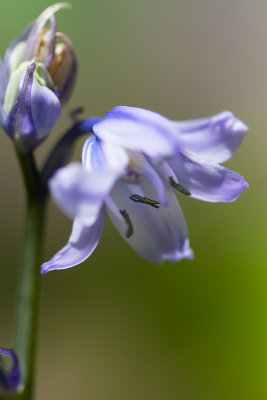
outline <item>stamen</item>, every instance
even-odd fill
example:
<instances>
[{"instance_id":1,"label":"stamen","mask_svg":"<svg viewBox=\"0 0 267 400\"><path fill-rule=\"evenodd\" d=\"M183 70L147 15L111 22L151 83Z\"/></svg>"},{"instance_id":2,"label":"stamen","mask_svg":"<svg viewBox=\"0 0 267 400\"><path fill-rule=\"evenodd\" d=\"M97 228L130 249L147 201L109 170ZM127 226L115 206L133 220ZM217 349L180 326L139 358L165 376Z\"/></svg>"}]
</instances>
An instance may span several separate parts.
<instances>
[{"instance_id":1,"label":"stamen","mask_svg":"<svg viewBox=\"0 0 267 400\"><path fill-rule=\"evenodd\" d=\"M135 202L139 202L145 204L147 204L155 208L159 208L159 206L160 202L154 200L146 197L141 196L137 194L134 194L130 196L130 199Z\"/></svg>"},{"instance_id":2,"label":"stamen","mask_svg":"<svg viewBox=\"0 0 267 400\"><path fill-rule=\"evenodd\" d=\"M187 195L185 196L190 196L191 194L191 192L190 192L180 184L176 182L175 181L173 177L171 175L169 178L169 182L171 186L172 187L178 191L182 194Z\"/></svg>"},{"instance_id":3,"label":"stamen","mask_svg":"<svg viewBox=\"0 0 267 400\"><path fill-rule=\"evenodd\" d=\"M128 213L127 214L126 210L120 210L119 209L120 213L124 219L125 222L127 226L126 237L127 238L131 237L132 236L134 232L131 220Z\"/></svg>"},{"instance_id":4,"label":"stamen","mask_svg":"<svg viewBox=\"0 0 267 400\"><path fill-rule=\"evenodd\" d=\"M69 116L73 123L75 123L79 121L80 114L81 115L84 111L84 107L80 106L81 107L78 107L73 110L69 113Z\"/></svg>"}]
</instances>

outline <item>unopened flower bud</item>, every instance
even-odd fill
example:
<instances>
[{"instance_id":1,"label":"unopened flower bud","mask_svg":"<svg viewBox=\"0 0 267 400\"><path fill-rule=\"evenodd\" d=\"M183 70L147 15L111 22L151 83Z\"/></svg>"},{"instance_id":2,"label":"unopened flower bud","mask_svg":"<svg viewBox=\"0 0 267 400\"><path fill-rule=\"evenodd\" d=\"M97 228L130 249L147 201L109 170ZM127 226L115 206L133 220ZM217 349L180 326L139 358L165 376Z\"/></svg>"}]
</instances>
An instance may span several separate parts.
<instances>
[{"instance_id":1,"label":"unopened flower bud","mask_svg":"<svg viewBox=\"0 0 267 400\"><path fill-rule=\"evenodd\" d=\"M28 29L22 33L21 37L14 41L7 50L5 57L5 66L10 77L23 61L29 61L35 58L42 62L50 73L60 100L64 104L70 97L76 80L77 70L77 61L74 48L69 38L62 33L57 32L57 28L54 13L63 8L68 8L71 6L66 3L57 3L44 11ZM51 26L45 26L49 20ZM58 43L55 41L61 41Z\"/></svg>"},{"instance_id":2,"label":"unopened flower bud","mask_svg":"<svg viewBox=\"0 0 267 400\"><path fill-rule=\"evenodd\" d=\"M18 359L15 353L12 349L8 349L0 348L0 396L11 394L19 391L20 386L21 382L21 376L20 372ZM12 363L11 368L7 366L2 356L6 357L11 359Z\"/></svg>"},{"instance_id":3,"label":"unopened flower bud","mask_svg":"<svg viewBox=\"0 0 267 400\"><path fill-rule=\"evenodd\" d=\"M62 43L57 44L55 48L55 54L50 65L49 72L57 89L58 94L60 99L62 103L66 103L69 99L72 93L75 84L77 73L77 61L75 53L73 46L71 42L64 34L58 33L57 35L62 41Z\"/></svg>"},{"instance_id":4,"label":"unopened flower bud","mask_svg":"<svg viewBox=\"0 0 267 400\"><path fill-rule=\"evenodd\" d=\"M48 135L59 118L61 111L60 101L54 92L54 85L44 65L37 60L31 60L33 61L21 63L11 76L6 90L3 109L6 114L6 119L4 125L6 131L12 139L14 139L19 150L24 153L31 151Z\"/></svg>"},{"instance_id":5,"label":"unopened flower bud","mask_svg":"<svg viewBox=\"0 0 267 400\"><path fill-rule=\"evenodd\" d=\"M58 3L44 11L38 19L37 19L30 32L27 41L27 49L25 55L26 59L28 60L34 57L39 59L45 65L51 76L61 103L66 103L70 97L76 80L77 68L77 61L73 45L68 37L61 33L57 32L56 28L56 23L54 15L55 12L62 8L68 8L71 6L66 3ZM45 27L45 23L50 19L50 24L49 28ZM56 40L60 40L60 43L56 43Z\"/></svg>"},{"instance_id":6,"label":"unopened flower bud","mask_svg":"<svg viewBox=\"0 0 267 400\"><path fill-rule=\"evenodd\" d=\"M50 132L60 115L61 111L61 105L68 100L72 92L76 78L77 70L77 62L72 42L63 34L57 32L56 21L54 15L59 9L71 7L66 3L58 3L49 7L23 32L19 38L13 41L7 49L3 64L0 58L0 124L12 139L16 141L19 151L26 152L32 151Z\"/></svg>"}]
</instances>

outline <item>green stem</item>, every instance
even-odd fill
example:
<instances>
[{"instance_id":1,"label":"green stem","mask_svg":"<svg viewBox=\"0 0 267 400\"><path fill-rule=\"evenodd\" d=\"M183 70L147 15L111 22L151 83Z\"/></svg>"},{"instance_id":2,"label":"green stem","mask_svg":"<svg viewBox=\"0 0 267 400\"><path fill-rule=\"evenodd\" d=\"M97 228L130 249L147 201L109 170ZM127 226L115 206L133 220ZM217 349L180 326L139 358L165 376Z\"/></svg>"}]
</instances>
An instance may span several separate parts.
<instances>
[{"instance_id":1,"label":"green stem","mask_svg":"<svg viewBox=\"0 0 267 400\"><path fill-rule=\"evenodd\" d=\"M18 154L18 159L20 163L27 195L27 207L23 248L20 266L17 296L14 337L14 348L19 359L22 378L22 390L15 398L21 400L31 400L33 395L33 389L36 349L39 301L40 263L44 216L45 212L45 196L41 186L38 172L32 155L24 155Z\"/></svg>"}]
</instances>

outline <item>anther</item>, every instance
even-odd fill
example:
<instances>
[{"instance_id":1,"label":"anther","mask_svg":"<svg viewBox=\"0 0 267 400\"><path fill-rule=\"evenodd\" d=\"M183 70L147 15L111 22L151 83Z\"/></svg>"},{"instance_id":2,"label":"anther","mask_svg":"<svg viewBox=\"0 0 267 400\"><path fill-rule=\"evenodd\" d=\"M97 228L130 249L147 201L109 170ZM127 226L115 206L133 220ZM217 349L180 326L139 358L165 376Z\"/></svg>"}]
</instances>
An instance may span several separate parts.
<instances>
[{"instance_id":1,"label":"anther","mask_svg":"<svg viewBox=\"0 0 267 400\"><path fill-rule=\"evenodd\" d=\"M131 220L128 213L127 214L126 210L120 210L119 209L120 213L124 219L125 222L127 226L126 237L127 238L131 237L132 236L134 232Z\"/></svg>"},{"instance_id":2,"label":"anther","mask_svg":"<svg viewBox=\"0 0 267 400\"><path fill-rule=\"evenodd\" d=\"M159 206L160 202L154 200L146 197L141 196L137 194L134 194L130 196L130 199L135 202L139 202L145 204L147 204L155 208L159 208Z\"/></svg>"},{"instance_id":3,"label":"anther","mask_svg":"<svg viewBox=\"0 0 267 400\"><path fill-rule=\"evenodd\" d=\"M180 184L176 182L175 181L173 177L171 176L170 175L169 180L170 186L177 190L178 191L182 194L187 195L185 196L190 196L191 194L191 192L190 192Z\"/></svg>"}]
</instances>

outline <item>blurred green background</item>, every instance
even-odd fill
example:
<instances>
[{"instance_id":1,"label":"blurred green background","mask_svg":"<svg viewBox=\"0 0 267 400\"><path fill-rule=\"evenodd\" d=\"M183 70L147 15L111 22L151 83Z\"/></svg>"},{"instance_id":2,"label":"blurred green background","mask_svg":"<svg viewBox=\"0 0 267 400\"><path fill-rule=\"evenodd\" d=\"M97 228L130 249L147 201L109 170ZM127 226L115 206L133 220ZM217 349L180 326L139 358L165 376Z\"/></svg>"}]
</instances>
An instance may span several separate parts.
<instances>
[{"instance_id":1,"label":"blurred green background","mask_svg":"<svg viewBox=\"0 0 267 400\"><path fill-rule=\"evenodd\" d=\"M57 13L58 28L69 36L75 45L79 60L79 77L74 94L53 134L36 154L41 163L46 153L69 123L68 112L77 106L85 105L87 115L102 115L115 105L130 105L151 109L177 120L204 117L228 108L249 126L250 130L241 148L227 166L243 174L251 186L234 204L210 204L187 198L181 201L190 232L191 245L195 252L195 260L155 266L139 258L121 238L108 221L99 246L90 259L78 267L42 276L36 399L153 400L240 400L267 400L267 278L266 252L267 224L266 202L267 90L267 3L263 0L112 0L75 0L71 11ZM19 171L11 142L3 132L0 138L1 224L1 267L0 290L1 317L0 346L11 346L13 307L24 210L24 195ZM51 2L43 0L2 0L0 18L0 51L2 55L11 40ZM50 203L44 259L50 258L66 241L72 224ZM77 145L76 158L80 157L82 141Z\"/></svg>"}]
</instances>

